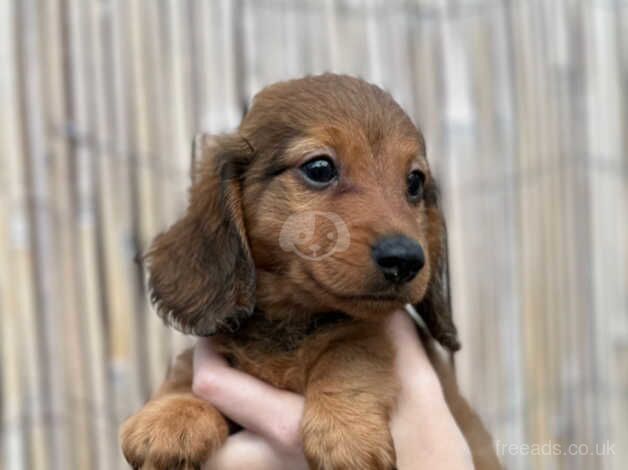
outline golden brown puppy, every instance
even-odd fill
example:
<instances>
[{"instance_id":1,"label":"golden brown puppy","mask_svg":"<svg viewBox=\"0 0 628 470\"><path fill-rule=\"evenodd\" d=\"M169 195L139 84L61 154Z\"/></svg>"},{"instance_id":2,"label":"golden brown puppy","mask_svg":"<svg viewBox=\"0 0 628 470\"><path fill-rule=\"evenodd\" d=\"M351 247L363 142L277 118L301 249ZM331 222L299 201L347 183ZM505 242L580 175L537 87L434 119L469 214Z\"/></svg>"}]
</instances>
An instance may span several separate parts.
<instances>
[{"instance_id":1,"label":"golden brown puppy","mask_svg":"<svg viewBox=\"0 0 628 470\"><path fill-rule=\"evenodd\" d=\"M305 395L302 437L306 457L313 469L393 469L395 457L388 424L397 389L393 367L394 351L381 325L387 314L409 303L416 305L433 337L452 352L460 348L448 307L445 279L445 226L438 204L438 192L427 163L423 137L391 95L357 78L328 74L275 84L260 91L236 133L200 141L202 151L185 216L155 239L147 257L152 298L163 320L183 332L199 336L215 335L219 349L235 366L276 386ZM122 447L127 460L136 468L197 468L228 437L228 422L213 406L193 395L191 353L183 353L154 398L122 426ZM448 362L439 358L430 340L424 339L427 349L441 378L448 403L471 446L477 469L499 468L490 438L479 420L459 394Z\"/></svg>"}]
</instances>

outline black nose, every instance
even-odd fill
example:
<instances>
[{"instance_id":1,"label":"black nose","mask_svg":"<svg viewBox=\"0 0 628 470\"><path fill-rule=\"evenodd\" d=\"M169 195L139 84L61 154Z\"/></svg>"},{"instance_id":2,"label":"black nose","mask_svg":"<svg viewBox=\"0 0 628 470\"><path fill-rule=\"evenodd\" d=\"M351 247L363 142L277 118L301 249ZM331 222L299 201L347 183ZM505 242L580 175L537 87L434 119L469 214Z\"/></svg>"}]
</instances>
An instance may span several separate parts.
<instances>
[{"instance_id":1,"label":"black nose","mask_svg":"<svg viewBox=\"0 0 628 470\"><path fill-rule=\"evenodd\" d=\"M425 258L423 250L417 242L404 236L397 235L387 237L382 239L377 242L372 251L375 261L386 279L391 282L398 284L406 283L413 279L425 263Z\"/></svg>"}]
</instances>

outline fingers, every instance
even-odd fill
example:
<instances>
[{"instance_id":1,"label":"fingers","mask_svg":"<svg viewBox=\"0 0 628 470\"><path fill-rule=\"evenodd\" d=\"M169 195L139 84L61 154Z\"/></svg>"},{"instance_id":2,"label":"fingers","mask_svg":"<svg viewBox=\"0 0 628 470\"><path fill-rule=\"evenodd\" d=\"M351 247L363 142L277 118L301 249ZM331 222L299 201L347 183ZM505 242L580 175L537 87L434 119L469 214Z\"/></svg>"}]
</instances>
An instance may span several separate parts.
<instances>
[{"instance_id":1,"label":"fingers","mask_svg":"<svg viewBox=\"0 0 628 470\"><path fill-rule=\"evenodd\" d=\"M396 310L391 316L388 324L389 332L393 337L402 341L411 338L416 338L415 327L414 322L405 310Z\"/></svg>"},{"instance_id":2,"label":"fingers","mask_svg":"<svg viewBox=\"0 0 628 470\"><path fill-rule=\"evenodd\" d=\"M390 318L388 325L388 332L397 350L397 366L403 370L414 368L429 362L422 344L416 332L416 327L414 322L404 310L399 310L394 312Z\"/></svg>"},{"instance_id":3,"label":"fingers","mask_svg":"<svg viewBox=\"0 0 628 470\"><path fill-rule=\"evenodd\" d=\"M388 324L388 332L396 348L395 366L401 388L396 405L391 417L390 425L397 458L397 465L399 469L436 468L469 468L468 449L460 431L447 405L438 376L433 367L417 334L414 322L405 311L399 310L392 315ZM417 467L417 462L421 462L421 466Z\"/></svg>"},{"instance_id":4,"label":"fingers","mask_svg":"<svg viewBox=\"0 0 628 470\"><path fill-rule=\"evenodd\" d=\"M254 468L258 470L307 470L308 466L302 454L288 455L271 446L265 439L248 431L244 431L231 436L222 447L217 450L206 464L203 470L241 470Z\"/></svg>"},{"instance_id":5,"label":"fingers","mask_svg":"<svg viewBox=\"0 0 628 470\"><path fill-rule=\"evenodd\" d=\"M277 389L262 381L242 372L229 367L224 360L212 349L210 340L201 340L195 349L193 390L195 394L209 401L225 415L246 429L270 440L283 450L299 452L301 448L300 437L300 422L303 410L303 397L293 393Z\"/></svg>"},{"instance_id":6,"label":"fingers","mask_svg":"<svg viewBox=\"0 0 628 470\"><path fill-rule=\"evenodd\" d=\"M400 382L402 396L406 393L424 392L428 394L440 391L440 382L417 333L415 323L404 310L398 310L392 314L388 324L388 333L396 349L395 364L396 373Z\"/></svg>"}]
</instances>

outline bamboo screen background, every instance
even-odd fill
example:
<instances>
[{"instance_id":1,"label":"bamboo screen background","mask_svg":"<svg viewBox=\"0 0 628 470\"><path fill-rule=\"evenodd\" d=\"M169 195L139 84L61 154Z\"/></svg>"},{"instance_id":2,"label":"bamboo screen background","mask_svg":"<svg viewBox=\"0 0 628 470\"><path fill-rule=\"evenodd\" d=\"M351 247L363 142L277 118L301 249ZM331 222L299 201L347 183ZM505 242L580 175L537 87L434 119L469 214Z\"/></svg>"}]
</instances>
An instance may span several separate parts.
<instances>
[{"instance_id":1,"label":"bamboo screen background","mask_svg":"<svg viewBox=\"0 0 628 470\"><path fill-rule=\"evenodd\" d=\"M135 255L182 212L189 175L191 135L200 130L219 132L235 127L251 94L272 81L329 70L360 75L387 88L402 104L426 133L431 163L442 183L449 228L453 303L464 346L457 360L462 387L501 444L561 444L565 455L524 456L525 450L501 451L505 464L512 469L623 469L628 467L628 186L628 2L617 0L418 0L414 1L146 0L0 0L0 328L1 469L124 469L117 444L117 428L122 419L138 407L163 376L168 358L188 340L163 328L147 304ZM601 445L608 440L613 446L604 456L568 456L569 444Z\"/></svg>"}]
</instances>

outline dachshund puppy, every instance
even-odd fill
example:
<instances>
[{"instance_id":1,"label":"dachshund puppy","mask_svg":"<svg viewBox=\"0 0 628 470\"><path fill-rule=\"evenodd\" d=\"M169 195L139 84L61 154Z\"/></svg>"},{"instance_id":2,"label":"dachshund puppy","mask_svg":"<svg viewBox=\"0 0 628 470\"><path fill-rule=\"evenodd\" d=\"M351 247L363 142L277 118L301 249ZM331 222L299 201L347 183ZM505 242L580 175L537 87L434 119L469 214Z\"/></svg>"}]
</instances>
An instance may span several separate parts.
<instances>
[{"instance_id":1,"label":"dachshund puppy","mask_svg":"<svg viewBox=\"0 0 628 470\"><path fill-rule=\"evenodd\" d=\"M460 348L449 309L445 282L446 236L436 185L429 170L423 137L399 105L382 89L350 76L328 74L273 84L259 93L235 134L199 138L200 153L186 214L156 238L146 257L151 297L162 320L184 333L199 336L215 335L216 346L234 366L277 387L305 395L305 406L301 430L305 455L312 469L339 470L394 469L395 455L388 424L398 387L394 374L394 349L381 325L390 312L413 303L436 341L452 352ZM152 401L124 423L121 434L124 455L133 468L198 468L228 438L229 423L212 405L196 397L192 389L192 356L189 350L181 355ZM479 420L458 393L451 367L436 351L433 339L423 335L423 340L442 381L448 403L472 449L476 468L499 468L489 436Z\"/></svg>"}]
</instances>

